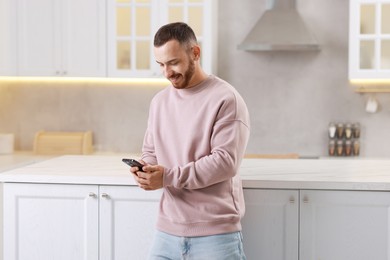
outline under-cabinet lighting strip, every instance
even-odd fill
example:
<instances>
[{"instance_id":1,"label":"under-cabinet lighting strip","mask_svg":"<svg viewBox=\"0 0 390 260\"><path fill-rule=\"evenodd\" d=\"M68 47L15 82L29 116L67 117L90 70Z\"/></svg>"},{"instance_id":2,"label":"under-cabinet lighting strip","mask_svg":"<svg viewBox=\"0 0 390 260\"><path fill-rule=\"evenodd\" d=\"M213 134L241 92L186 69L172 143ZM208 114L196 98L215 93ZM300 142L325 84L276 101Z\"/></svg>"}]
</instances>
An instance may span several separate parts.
<instances>
[{"instance_id":1,"label":"under-cabinet lighting strip","mask_svg":"<svg viewBox=\"0 0 390 260\"><path fill-rule=\"evenodd\" d=\"M384 87L373 87L362 86L358 87L355 87L354 90L355 92L364 93L381 93L390 93L390 86Z\"/></svg>"},{"instance_id":2,"label":"under-cabinet lighting strip","mask_svg":"<svg viewBox=\"0 0 390 260\"><path fill-rule=\"evenodd\" d=\"M351 79L350 82L353 85L362 85L366 86L373 85L385 85L390 86L390 79Z\"/></svg>"},{"instance_id":3,"label":"under-cabinet lighting strip","mask_svg":"<svg viewBox=\"0 0 390 260\"><path fill-rule=\"evenodd\" d=\"M28 82L38 82L61 83L71 83L106 84L129 84L152 85L160 85L165 86L169 84L168 80L164 78L98 78L94 78L62 77L60 78L56 77L0 77L0 84L6 82L16 83L17 82L25 83Z\"/></svg>"},{"instance_id":4,"label":"under-cabinet lighting strip","mask_svg":"<svg viewBox=\"0 0 390 260\"><path fill-rule=\"evenodd\" d=\"M356 79L354 80L350 80L350 84L351 84L355 92L365 93L374 92L380 92L385 93L389 92L390 94L390 79L359 79L361 80Z\"/></svg>"}]
</instances>

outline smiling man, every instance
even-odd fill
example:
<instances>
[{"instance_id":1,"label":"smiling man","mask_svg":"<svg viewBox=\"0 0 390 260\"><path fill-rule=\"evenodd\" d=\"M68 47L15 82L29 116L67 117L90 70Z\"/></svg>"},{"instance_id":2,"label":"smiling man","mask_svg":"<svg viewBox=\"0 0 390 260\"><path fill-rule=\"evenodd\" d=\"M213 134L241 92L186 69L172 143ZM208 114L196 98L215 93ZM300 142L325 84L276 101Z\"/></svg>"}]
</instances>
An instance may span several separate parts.
<instances>
[{"instance_id":1,"label":"smiling man","mask_svg":"<svg viewBox=\"0 0 390 260\"><path fill-rule=\"evenodd\" d=\"M144 165L141 172L137 167L132 167L131 171L140 187L146 190L164 189L160 203L156 234L150 254L150 259L193 259L234 260L245 259L243 248L241 230L241 219L245 210L242 186L238 171L249 137L249 117L246 105L239 93L228 83L213 75L207 75L200 66L201 50L193 31L186 23L171 23L160 28L154 38L154 51L156 62L160 65L162 72L172 85L159 92L153 99L150 106L148 124L144 139L141 161Z\"/></svg>"}]
</instances>

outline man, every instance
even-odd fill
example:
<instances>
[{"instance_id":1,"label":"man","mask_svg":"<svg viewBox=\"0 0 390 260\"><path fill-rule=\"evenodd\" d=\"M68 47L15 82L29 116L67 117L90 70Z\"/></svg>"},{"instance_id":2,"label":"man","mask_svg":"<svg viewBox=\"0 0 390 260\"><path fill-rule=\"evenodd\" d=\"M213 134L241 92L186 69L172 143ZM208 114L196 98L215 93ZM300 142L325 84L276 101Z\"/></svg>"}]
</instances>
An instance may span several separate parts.
<instances>
[{"instance_id":1,"label":"man","mask_svg":"<svg viewBox=\"0 0 390 260\"><path fill-rule=\"evenodd\" d=\"M200 63L201 50L193 31L186 23L171 23L160 28L154 38L154 55L164 75L173 84L159 92L151 102L147 129L145 134L141 160L143 173L136 166L130 169L141 188L148 190L163 189L157 224L157 231L150 255L150 259L205 259L209 260L246 259L242 248L241 221L245 208L241 181L237 173L249 139L249 117L246 105L240 95L230 84L215 76L206 74L202 69Z\"/></svg>"}]
</instances>

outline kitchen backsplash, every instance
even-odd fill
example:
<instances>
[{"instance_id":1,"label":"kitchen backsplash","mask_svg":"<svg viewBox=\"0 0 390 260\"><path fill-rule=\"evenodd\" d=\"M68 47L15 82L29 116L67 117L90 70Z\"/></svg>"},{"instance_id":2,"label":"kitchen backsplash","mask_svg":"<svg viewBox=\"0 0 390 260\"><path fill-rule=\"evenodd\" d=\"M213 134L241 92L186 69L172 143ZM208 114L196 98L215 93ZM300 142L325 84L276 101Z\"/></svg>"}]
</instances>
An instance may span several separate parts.
<instances>
[{"instance_id":1,"label":"kitchen backsplash","mask_svg":"<svg viewBox=\"0 0 390 260\"><path fill-rule=\"evenodd\" d=\"M93 133L94 147L96 151L125 152L139 152L142 144L150 102L155 93L160 90L162 86L151 86L143 87L131 85L106 85L102 84L90 85L86 83L81 84L73 83L56 83L34 82L30 83L26 82L20 84L16 83L0 83L0 133L15 133L15 150L32 150L33 141L36 133L41 130L52 131L86 131L91 130Z\"/></svg>"}]
</instances>

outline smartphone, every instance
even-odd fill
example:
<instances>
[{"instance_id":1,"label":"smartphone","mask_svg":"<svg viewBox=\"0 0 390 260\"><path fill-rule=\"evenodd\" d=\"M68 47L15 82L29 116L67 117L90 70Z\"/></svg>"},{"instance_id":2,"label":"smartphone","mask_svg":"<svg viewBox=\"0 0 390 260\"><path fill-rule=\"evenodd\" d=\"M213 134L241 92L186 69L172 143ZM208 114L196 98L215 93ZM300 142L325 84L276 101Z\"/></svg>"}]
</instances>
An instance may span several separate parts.
<instances>
[{"instance_id":1,"label":"smartphone","mask_svg":"<svg viewBox=\"0 0 390 260\"><path fill-rule=\"evenodd\" d=\"M128 165L132 167L138 167L139 171L143 171L142 168L144 165L137 161L138 160L123 158L122 161Z\"/></svg>"}]
</instances>

